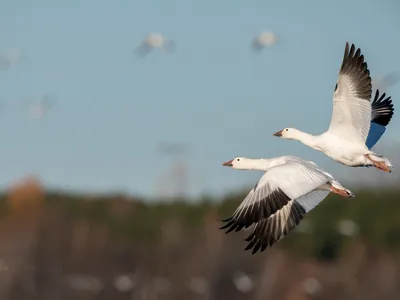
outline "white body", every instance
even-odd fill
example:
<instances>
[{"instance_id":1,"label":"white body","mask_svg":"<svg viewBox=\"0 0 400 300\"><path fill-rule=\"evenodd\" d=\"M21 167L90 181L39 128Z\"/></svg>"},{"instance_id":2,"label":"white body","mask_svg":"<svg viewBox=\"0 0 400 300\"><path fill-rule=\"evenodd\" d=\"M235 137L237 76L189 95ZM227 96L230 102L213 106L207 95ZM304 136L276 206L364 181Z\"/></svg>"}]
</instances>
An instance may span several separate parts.
<instances>
[{"instance_id":1,"label":"white body","mask_svg":"<svg viewBox=\"0 0 400 300\"><path fill-rule=\"evenodd\" d=\"M374 166L387 172L391 171L392 165L388 159L377 154L372 151L366 146L366 141L370 130L372 114L371 101L372 86L369 71L359 48L356 52L354 45L350 49L347 43L345 52L337 83L334 91L332 119L329 128L325 133L316 136L308 134L293 128L286 128L274 134L285 139L291 139L298 140L304 144L314 149L322 152L334 160L345 165L354 167L361 166ZM382 110L377 109L375 113L383 115L391 113L390 110Z\"/></svg>"},{"instance_id":2,"label":"white body","mask_svg":"<svg viewBox=\"0 0 400 300\"><path fill-rule=\"evenodd\" d=\"M354 143L345 138L326 132L320 135L315 136L307 134L295 129L289 129L296 134L297 140L310 147L325 154L332 159L342 164L355 167L358 166L373 166L373 163L363 155L367 154L375 155L375 153L366 147L365 143Z\"/></svg>"},{"instance_id":3,"label":"white body","mask_svg":"<svg viewBox=\"0 0 400 300\"><path fill-rule=\"evenodd\" d=\"M284 156L270 159L252 159L239 157L223 164L236 169L257 170L265 171L265 173L239 206L232 216L224 221L228 222L222 229L228 228L228 232L234 230L238 231L249 226L254 225L253 231L247 240L250 242L247 249L253 248L253 254L259 249L263 250L281 239L298 225L304 215L326 198L331 191L347 197L354 197L353 193L344 187L330 174L318 167L315 163L292 156Z\"/></svg>"}]
</instances>

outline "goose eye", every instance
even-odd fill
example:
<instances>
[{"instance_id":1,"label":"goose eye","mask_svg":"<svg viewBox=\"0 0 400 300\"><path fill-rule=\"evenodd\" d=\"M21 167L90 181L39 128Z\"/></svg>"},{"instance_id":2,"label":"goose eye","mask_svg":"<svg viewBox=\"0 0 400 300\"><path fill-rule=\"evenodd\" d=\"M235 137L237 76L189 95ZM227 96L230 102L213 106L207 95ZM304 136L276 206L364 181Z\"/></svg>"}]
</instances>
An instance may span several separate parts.
<instances>
[{"instance_id":1,"label":"goose eye","mask_svg":"<svg viewBox=\"0 0 400 300\"><path fill-rule=\"evenodd\" d=\"M237 159L237 161L240 161L240 159Z\"/></svg>"},{"instance_id":2,"label":"goose eye","mask_svg":"<svg viewBox=\"0 0 400 300\"><path fill-rule=\"evenodd\" d=\"M288 131L288 129L284 130L287 131Z\"/></svg>"}]
</instances>

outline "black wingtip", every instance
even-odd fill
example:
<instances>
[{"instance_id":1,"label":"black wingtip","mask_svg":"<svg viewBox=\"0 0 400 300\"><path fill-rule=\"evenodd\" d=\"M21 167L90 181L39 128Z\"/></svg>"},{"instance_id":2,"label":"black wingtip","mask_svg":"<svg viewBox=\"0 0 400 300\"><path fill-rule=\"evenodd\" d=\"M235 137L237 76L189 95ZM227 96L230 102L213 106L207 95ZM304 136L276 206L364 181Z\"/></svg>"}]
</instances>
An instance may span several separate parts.
<instances>
[{"instance_id":1,"label":"black wingtip","mask_svg":"<svg viewBox=\"0 0 400 300\"><path fill-rule=\"evenodd\" d=\"M246 239L245 237L244 241L248 242L252 240L254 236L254 233L250 234Z\"/></svg>"},{"instance_id":2,"label":"black wingtip","mask_svg":"<svg viewBox=\"0 0 400 300\"><path fill-rule=\"evenodd\" d=\"M218 228L221 229L225 229L233 225L234 225L234 221L231 221L227 223L220 227Z\"/></svg>"},{"instance_id":3,"label":"black wingtip","mask_svg":"<svg viewBox=\"0 0 400 300\"><path fill-rule=\"evenodd\" d=\"M227 234L233 231L236 227L237 226L233 225L226 231L225 230L225 234Z\"/></svg>"},{"instance_id":4,"label":"black wingtip","mask_svg":"<svg viewBox=\"0 0 400 300\"><path fill-rule=\"evenodd\" d=\"M391 103L392 103L391 98L391 96L388 96L386 99L386 93L383 93L379 98L379 89L377 89L376 94L377 101L382 102L387 101Z\"/></svg>"},{"instance_id":5,"label":"black wingtip","mask_svg":"<svg viewBox=\"0 0 400 300\"><path fill-rule=\"evenodd\" d=\"M220 219L221 222L227 222L232 220L233 218L234 217L229 217L225 219Z\"/></svg>"},{"instance_id":6,"label":"black wingtip","mask_svg":"<svg viewBox=\"0 0 400 300\"><path fill-rule=\"evenodd\" d=\"M263 243L263 245L261 247L260 252L264 252L267 248L268 247L267 243Z\"/></svg>"},{"instance_id":7,"label":"black wingtip","mask_svg":"<svg viewBox=\"0 0 400 300\"><path fill-rule=\"evenodd\" d=\"M345 74L351 77L356 85L357 96L370 101L371 96L372 92L372 87L369 69L367 64L364 60L364 56L361 52L361 48L356 48L352 43L350 47L347 41L340 70L340 74Z\"/></svg>"},{"instance_id":8,"label":"black wingtip","mask_svg":"<svg viewBox=\"0 0 400 300\"><path fill-rule=\"evenodd\" d=\"M256 239L252 239L245 248L244 250L246 251L252 249L256 242Z\"/></svg>"},{"instance_id":9,"label":"black wingtip","mask_svg":"<svg viewBox=\"0 0 400 300\"><path fill-rule=\"evenodd\" d=\"M374 99L371 105L372 111L371 123L372 122L383 126L387 126L391 120L391 119L394 114L394 109L392 101L391 96L386 97L386 92L379 96L380 92L378 88L375 93Z\"/></svg>"},{"instance_id":10,"label":"black wingtip","mask_svg":"<svg viewBox=\"0 0 400 300\"><path fill-rule=\"evenodd\" d=\"M237 232L241 230L244 226L245 225L240 224L242 225L238 225L235 230Z\"/></svg>"},{"instance_id":11,"label":"black wingtip","mask_svg":"<svg viewBox=\"0 0 400 300\"><path fill-rule=\"evenodd\" d=\"M222 221L227 222L229 222L225 224L222 226L218 228L222 230L228 229L225 232L226 234L231 232L235 230L236 232L240 231L244 226L245 228L245 224L232 217L231 217L224 220Z\"/></svg>"},{"instance_id":12,"label":"black wingtip","mask_svg":"<svg viewBox=\"0 0 400 300\"><path fill-rule=\"evenodd\" d=\"M258 241L255 245L252 252L253 255L258 252L262 245L262 241L260 240L258 240Z\"/></svg>"}]
</instances>

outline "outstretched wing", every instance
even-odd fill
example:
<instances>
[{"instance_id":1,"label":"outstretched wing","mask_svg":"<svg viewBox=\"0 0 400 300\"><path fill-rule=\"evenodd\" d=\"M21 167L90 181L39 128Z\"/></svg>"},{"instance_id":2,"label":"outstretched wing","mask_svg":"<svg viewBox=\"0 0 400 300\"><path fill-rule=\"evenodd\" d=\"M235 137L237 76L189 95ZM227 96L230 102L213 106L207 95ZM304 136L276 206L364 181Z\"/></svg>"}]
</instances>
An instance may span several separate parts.
<instances>
[{"instance_id":1,"label":"outstretched wing","mask_svg":"<svg viewBox=\"0 0 400 300\"><path fill-rule=\"evenodd\" d=\"M238 231L262 220L268 218L273 215L277 215L283 226L288 220L287 210L291 207L301 206L306 213L316 206L322 199L315 201L304 196L315 190L331 180L323 173L307 164L303 164L293 161L270 169L265 173L256 186L247 196L239 206L231 217L222 221L227 223L220 229L227 229L226 233L233 231Z\"/></svg>"},{"instance_id":2,"label":"outstretched wing","mask_svg":"<svg viewBox=\"0 0 400 300\"><path fill-rule=\"evenodd\" d=\"M248 244L245 250L252 250L252 255L259 251L263 252L266 248L271 246L281 240L298 226L305 214L325 199L328 195L330 191L322 190L315 190L289 203L275 214L257 223L254 227L251 234L244 240L248 242ZM308 207L305 203L311 204Z\"/></svg>"},{"instance_id":3,"label":"outstretched wing","mask_svg":"<svg viewBox=\"0 0 400 300\"><path fill-rule=\"evenodd\" d=\"M366 63L360 49L355 50L354 43L350 48L347 42L342 63L334 93L332 118L328 132L336 135L353 142L357 141L364 144L369 132L371 117L371 106L370 101L372 90L370 74Z\"/></svg>"},{"instance_id":4,"label":"outstretched wing","mask_svg":"<svg viewBox=\"0 0 400 300\"><path fill-rule=\"evenodd\" d=\"M386 95L384 92L379 98L379 91L377 88L374 99L372 103L372 111L371 124L368 136L366 142L366 146L370 149L375 145L384 133L386 129L386 127L389 123L394 113L394 109L391 98L390 96L385 99Z\"/></svg>"}]
</instances>

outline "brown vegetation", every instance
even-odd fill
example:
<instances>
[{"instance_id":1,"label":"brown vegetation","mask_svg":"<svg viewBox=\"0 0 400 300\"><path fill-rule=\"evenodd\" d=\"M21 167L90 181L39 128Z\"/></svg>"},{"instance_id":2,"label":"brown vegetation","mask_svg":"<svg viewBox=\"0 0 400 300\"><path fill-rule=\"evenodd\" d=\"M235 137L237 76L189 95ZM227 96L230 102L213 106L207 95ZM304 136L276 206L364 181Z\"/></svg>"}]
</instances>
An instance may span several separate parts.
<instances>
[{"instance_id":1,"label":"brown vegetation","mask_svg":"<svg viewBox=\"0 0 400 300\"><path fill-rule=\"evenodd\" d=\"M143 202L120 195L103 197L45 193L38 182L31 179L12 187L1 200L0 247L0 300L49 299L169 299L173 300L188 299L289 299L364 299L400 299L400 217L399 191L388 191L384 193L360 192L355 200L343 201L334 195L307 216L308 231L299 230L288 235L284 240L265 252L254 255L244 251L246 232L226 234L218 228L220 224L217 218L228 216L242 198L240 194L222 200L164 203ZM358 229L342 229L354 221ZM338 220L346 220L338 232Z\"/></svg>"}]
</instances>

